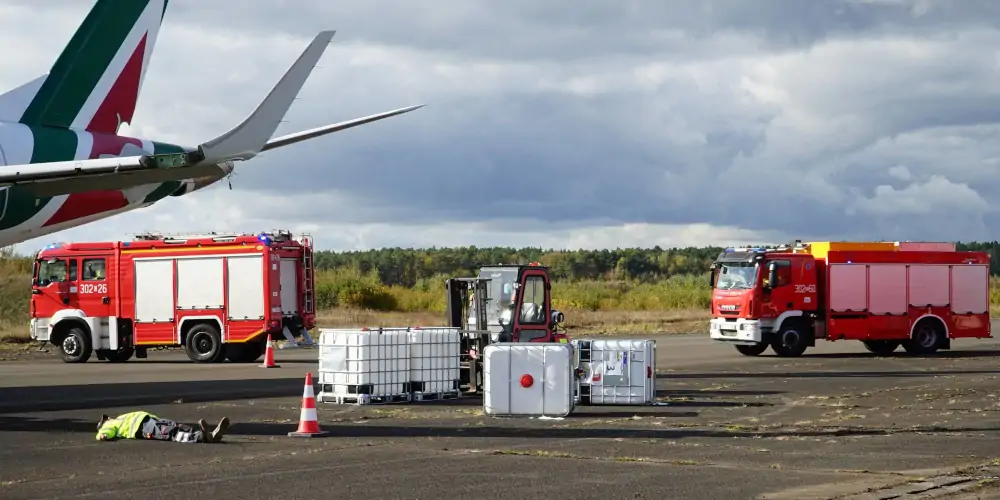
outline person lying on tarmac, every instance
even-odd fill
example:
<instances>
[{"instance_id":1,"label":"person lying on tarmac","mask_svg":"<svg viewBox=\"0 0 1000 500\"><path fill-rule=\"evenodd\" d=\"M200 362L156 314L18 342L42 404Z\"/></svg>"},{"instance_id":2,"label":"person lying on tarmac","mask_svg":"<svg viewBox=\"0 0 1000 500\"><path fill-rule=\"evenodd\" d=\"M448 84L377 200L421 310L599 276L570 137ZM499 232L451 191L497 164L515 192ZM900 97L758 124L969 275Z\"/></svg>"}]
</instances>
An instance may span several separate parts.
<instances>
[{"instance_id":1,"label":"person lying on tarmac","mask_svg":"<svg viewBox=\"0 0 1000 500\"><path fill-rule=\"evenodd\" d=\"M207 422L203 419L199 420L197 428L171 420L158 417L148 412L142 411L134 411L111 418L104 413L97 427L97 440L105 441L119 439L138 439L172 441L186 443L216 443L220 442L230 423L228 417L223 417L215 429L209 432Z\"/></svg>"}]
</instances>

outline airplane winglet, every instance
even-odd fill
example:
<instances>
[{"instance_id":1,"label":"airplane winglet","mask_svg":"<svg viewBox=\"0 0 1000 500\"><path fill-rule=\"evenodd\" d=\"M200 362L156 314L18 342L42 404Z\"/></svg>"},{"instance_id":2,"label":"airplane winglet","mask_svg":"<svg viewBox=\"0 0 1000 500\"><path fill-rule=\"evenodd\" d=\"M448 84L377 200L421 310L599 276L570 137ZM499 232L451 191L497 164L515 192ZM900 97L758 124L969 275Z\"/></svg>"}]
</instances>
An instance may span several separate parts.
<instances>
[{"instance_id":1,"label":"airplane winglet","mask_svg":"<svg viewBox=\"0 0 1000 500\"><path fill-rule=\"evenodd\" d=\"M240 124L228 132L199 146L199 149L207 161L234 160L248 160L260 152L274 133L317 63L335 34L333 30L321 31L253 112Z\"/></svg>"}]
</instances>

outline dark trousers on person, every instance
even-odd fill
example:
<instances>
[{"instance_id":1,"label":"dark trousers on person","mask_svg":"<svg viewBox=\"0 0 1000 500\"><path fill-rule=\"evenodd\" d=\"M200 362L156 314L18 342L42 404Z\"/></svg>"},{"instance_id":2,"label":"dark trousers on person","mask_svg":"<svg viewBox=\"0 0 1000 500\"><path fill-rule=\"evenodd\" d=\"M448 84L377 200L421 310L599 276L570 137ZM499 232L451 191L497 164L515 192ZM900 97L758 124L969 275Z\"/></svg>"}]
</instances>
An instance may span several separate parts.
<instances>
[{"instance_id":1,"label":"dark trousers on person","mask_svg":"<svg viewBox=\"0 0 1000 500\"><path fill-rule=\"evenodd\" d=\"M192 426L179 423L175 421L167 419L152 417L145 417L141 427L141 435L146 439L170 441L189 443L195 443L204 442L206 437L203 431Z\"/></svg>"}]
</instances>

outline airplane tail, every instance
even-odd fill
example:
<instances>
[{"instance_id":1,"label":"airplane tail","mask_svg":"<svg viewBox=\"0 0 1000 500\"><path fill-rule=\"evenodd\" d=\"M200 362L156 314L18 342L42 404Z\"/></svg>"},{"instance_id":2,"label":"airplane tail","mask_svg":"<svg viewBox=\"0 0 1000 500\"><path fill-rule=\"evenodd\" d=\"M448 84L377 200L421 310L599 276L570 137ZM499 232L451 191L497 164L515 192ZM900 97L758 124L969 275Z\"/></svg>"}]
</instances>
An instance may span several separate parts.
<instances>
[{"instance_id":1,"label":"airplane tail","mask_svg":"<svg viewBox=\"0 0 1000 500\"><path fill-rule=\"evenodd\" d=\"M98 133L117 133L121 123L131 122L140 90L163 18L169 0L96 0L95 4L48 73L0 96L0 119L34 125L82 129Z\"/></svg>"},{"instance_id":2,"label":"airplane tail","mask_svg":"<svg viewBox=\"0 0 1000 500\"><path fill-rule=\"evenodd\" d=\"M421 108L422 104L379 113L272 138L272 136L333 37L334 31L324 31L319 33L259 105L245 120L229 131L192 149L181 152L143 154L142 150L122 151L122 156L96 158L84 160L54 161L8 165L0 171L0 187L14 185L28 186L29 191L36 196L54 196L91 190L93 185L85 179L98 179L103 189L121 189L160 182L181 181L205 177L216 180L232 172L234 161L246 161L264 151L271 150L402 114ZM9 94L0 97L0 106L5 98ZM11 93L30 87L25 85ZM110 3L118 0L106 0Z\"/></svg>"}]
</instances>

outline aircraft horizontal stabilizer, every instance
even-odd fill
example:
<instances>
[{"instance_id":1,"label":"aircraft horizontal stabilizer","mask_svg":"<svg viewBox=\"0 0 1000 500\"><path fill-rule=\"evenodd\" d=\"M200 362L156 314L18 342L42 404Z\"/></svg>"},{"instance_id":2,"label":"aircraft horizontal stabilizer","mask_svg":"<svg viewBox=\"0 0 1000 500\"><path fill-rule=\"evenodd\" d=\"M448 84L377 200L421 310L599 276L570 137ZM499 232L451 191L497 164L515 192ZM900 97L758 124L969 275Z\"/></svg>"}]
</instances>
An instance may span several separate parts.
<instances>
[{"instance_id":1,"label":"aircraft horizontal stabilizer","mask_svg":"<svg viewBox=\"0 0 1000 500\"><path fill-rule=\"evenodd\" d=\"M161 169L184 167L193 165L203 159L198 152L178 153L117 157L106 157L94 159L15 165L6 166L0 170L0 186L60 179L73 175L77 177L121 173L127 173L138 170Z\"/></svg>"},{"instance_id":2,"label":"aircraft horizontal stabilizer","mask_svg":"<svg viewBox=\"0 0 1000 500\"><path fill-rule=\"evenodd\" d=\"M203 156L197 152L117 157L107 157L94 159L15 165L11 165L0 168L0 186L20 185L36 196L53 196L93 190L122 189L138 185L159 182L175 181L207 175L220 176L221 168L216 164L202 164Z\"/></svg>"},{"instance_id":3,"label":"aircraft horizontal stabilizer","mask_svg":"<svg viewBox=\"0 0 1000 500\"><path fill-rule=\"evenodd\" d=\"M108 173L123 172L143 168L143 156L131 156L127 157L113 157L75 161L52 162L37 164L14 165L0 169L0 185L9 185L43 181L64 178L72 173L78 176L97 175Z\"/></svg>"}]
</instances>

